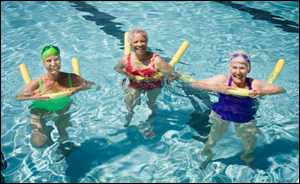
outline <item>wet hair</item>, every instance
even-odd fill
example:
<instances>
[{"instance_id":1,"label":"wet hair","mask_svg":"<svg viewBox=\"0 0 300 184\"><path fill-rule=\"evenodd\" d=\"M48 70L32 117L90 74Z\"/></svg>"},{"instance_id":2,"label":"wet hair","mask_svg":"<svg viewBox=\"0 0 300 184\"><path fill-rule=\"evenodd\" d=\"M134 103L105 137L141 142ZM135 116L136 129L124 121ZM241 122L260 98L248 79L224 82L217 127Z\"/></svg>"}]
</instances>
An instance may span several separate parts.
<instances>
[{"instance_id":1,"label":"wet hair","mask_svg":"<svg viewBox=\"0 0 300 184\"><path fill-rule=\"evenodd\" d=\"M146 39L147 42L148 40L148 36L147 32L143 29L139 28L135 28L131 30L128 35L129 42L131 43L135 35L138 34L138 33L143 35Z\"/></svg>"}]
</instances>

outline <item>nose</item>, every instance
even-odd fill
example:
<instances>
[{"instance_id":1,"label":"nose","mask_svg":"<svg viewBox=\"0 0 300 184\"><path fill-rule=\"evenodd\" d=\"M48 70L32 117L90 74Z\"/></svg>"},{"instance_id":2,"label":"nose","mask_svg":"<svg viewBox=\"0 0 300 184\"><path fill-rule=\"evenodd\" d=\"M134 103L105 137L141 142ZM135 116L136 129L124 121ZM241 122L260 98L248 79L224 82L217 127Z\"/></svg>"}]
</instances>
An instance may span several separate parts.
<instances>
[{"instance_id":1,"label":"nose","mask_svg":"<svg viewBox=\"0 0 300 184\"><path fill-rule=\"evenodd\" d=\"M51 60L50 64L53 65L57 64L56 63L55 60Z\"/></svg>"}]
</instances>

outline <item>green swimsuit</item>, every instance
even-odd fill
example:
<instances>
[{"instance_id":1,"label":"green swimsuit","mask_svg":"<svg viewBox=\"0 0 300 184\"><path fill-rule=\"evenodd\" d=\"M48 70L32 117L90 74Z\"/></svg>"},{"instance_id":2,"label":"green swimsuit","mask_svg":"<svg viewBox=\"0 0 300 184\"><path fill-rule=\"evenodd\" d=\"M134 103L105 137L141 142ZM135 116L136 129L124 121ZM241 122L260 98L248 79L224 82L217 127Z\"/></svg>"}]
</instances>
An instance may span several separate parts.
<instances>
[{"instance_id":1,"label":"green swimsuit","mask_svg":"<svg viewBox=\"0 0 300 184\"><path fill-rule=\"evenodd\" d=\"M45 100L37 100L33 101L31 107L30 105L31 110L45 110L49 112L54 112L62 110L71 104L71 97L69 96L62 96L60 97L47 99ZM38 82L39 82L39 89L42 93L45 91L45 87L44 82L41 78ZM68 87L72 87L72 78L71 74L68 74Z\"/></svg>"}]
</instances>

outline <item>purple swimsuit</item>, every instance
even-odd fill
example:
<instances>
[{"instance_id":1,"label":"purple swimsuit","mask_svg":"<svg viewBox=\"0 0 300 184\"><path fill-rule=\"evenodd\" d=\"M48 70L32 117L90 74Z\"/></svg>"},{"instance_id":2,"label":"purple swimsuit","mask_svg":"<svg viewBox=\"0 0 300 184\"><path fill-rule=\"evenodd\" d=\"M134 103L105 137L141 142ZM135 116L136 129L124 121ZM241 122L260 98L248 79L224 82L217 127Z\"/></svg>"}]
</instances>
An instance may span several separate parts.
<instances>
[{"instance_id":1,"label":"purple swimsuit","mask_svg":"<svg viewBox=\"0 0 300 184\"><path fill-rule=\"evenodd\" d=\"M241 97L223 94L219 92L219 101L213 105L212 109L218 114L221 116L221 119L235 122L240 123L244 123L254 119L254 115L256 114L258 103L256 99L249 97ZM253 79L250 78L246 78L246 84L250 91L252 89L251 84ZM232 81L232 77L231 76L228 82L228 86L231 86Z\"/></svg>"}]
</instances>

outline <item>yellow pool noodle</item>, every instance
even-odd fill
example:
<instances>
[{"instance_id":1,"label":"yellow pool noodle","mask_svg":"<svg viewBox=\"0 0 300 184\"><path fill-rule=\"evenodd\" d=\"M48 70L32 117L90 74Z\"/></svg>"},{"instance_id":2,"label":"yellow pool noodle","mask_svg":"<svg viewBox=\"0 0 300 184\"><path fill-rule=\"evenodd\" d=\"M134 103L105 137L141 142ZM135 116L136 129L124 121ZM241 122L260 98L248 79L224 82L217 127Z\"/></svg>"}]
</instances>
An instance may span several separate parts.
<instances>
[{"instance_id":1,"label":"yellow pool noodle","mask_svg":"<svg viewBox=\"0 0 300 184\"><path fill-rule=\"evenodd\" d=\"M277 79L283 68L285 63L284 59L279 59L272 72L268 78L267 82L270 84L271 84Z\"/></svg>"},{"instance_id":2,"label":"yellow pool noodle","mask_svg":"<svg viewBox=\"0 0 300 184\"><path fill-rule=\"evenodd\" d=\"M23 78L25 83L28 84L31 82L31 78L27 67L26 64L20 64L19 67ZM70 91L69 90L63 91L47 94L41 95L43 96L51 98L56 98L61 96L70 95ZM80 69L79 60L75 57L72 58L72 63L73 71L75 74L80 75Z\"/></svg>"},{"instance_id":3,"label":"yellow pool noodle","mask_svg":"<svg viewBox=\"0 0 300 184\"><path fill-rule=\"evenodd\" d=\"M124 38L124 54L127 55L130 53L131 49L130 50L130 45L128 35L130 33L126 32L125 31Z\"/></svg>"},{"instance_id":4,"label":"yellow pool noodle","mask_svg":"<svg viewBox=\"0 0 300 184\"><path fill-rule=\"evenodd\" d=\"M19 65L20 70L24 81L25 81L26 84L29 84L31 82L31 78L27 67L26 64L23 63Z\"/></svg>"},{"instance_id":5,"label":"yellow pool noodle","mask_svg":"<svg viewBox=\"0 0 300 184\"><path fill-rule=\"evenodd\" d=\"M173 57L169 64L172 66L176 65L177 64L184 53L189 46L189 42L186 40L184 40L184 41L181 45L179 49L178 49L176 53Z\"/></svg>"},{"instance_id":6,"label":"yellow pool noodle","mask_svg":"<svg viewBox=\"0 0 300 184\"><path fill-rule=\"evenodd\" d=\"M182 57L186 50L189 46L189 42L186 40L184 40L184 41L181 45L179 49L178 49L176 53L171 60L169 64L174 67L179 61L181 57ZM158 78L163 76L164 75L161 72L157 73L154 77L154 78ZM136 80L137 79L138 80L142 80L145 78L141 76L137 76Z\"/></svg>"},{"instance_id":7,"label":"yellow pool noodle","mask_svg":"<svg viewBox=\"0 0 300 184\"><path fill-rule=\"evenodd\" d=\"M75 57L72 58L72 63L73 73L74 73L80 76L80 69L79 60Z\"/></svg>"},{"instance_id":8,"label":"yellow pool noodle","mask_svg":"<svg viewBox=\"0 0 300 184\"><path fill-rule=\"evenodd\" d=\"M63 96L69 96L71 94L70 91L66 90L67 91L62 91L54 93L53 93L42 95L43 96L51 98L55 98Z\"/></svg>"},{"instance_id":9,"label":"yellow pool noodle","mask_svg":"<svg viewBox=\"0 0 300 184\"><path fill-rule=\"evenodd\" d=\"M193 79L194 78L190 75L186 74L180 74L180 75L179 79L184 81L187 82L194 82L197 80Z\"/></svg>"},{"instance_id":10,"label":"yellow pool noodle","mask_svg":"<svg viewBox=\"0 0 300 184\"><path fill-rule=\"evenodd\" d=\"M237 88L237 89L228 90L229 93L233 95L244 96L246 97L250 95L250 90L241 88Z\"/></svg>"}]
</instances>

